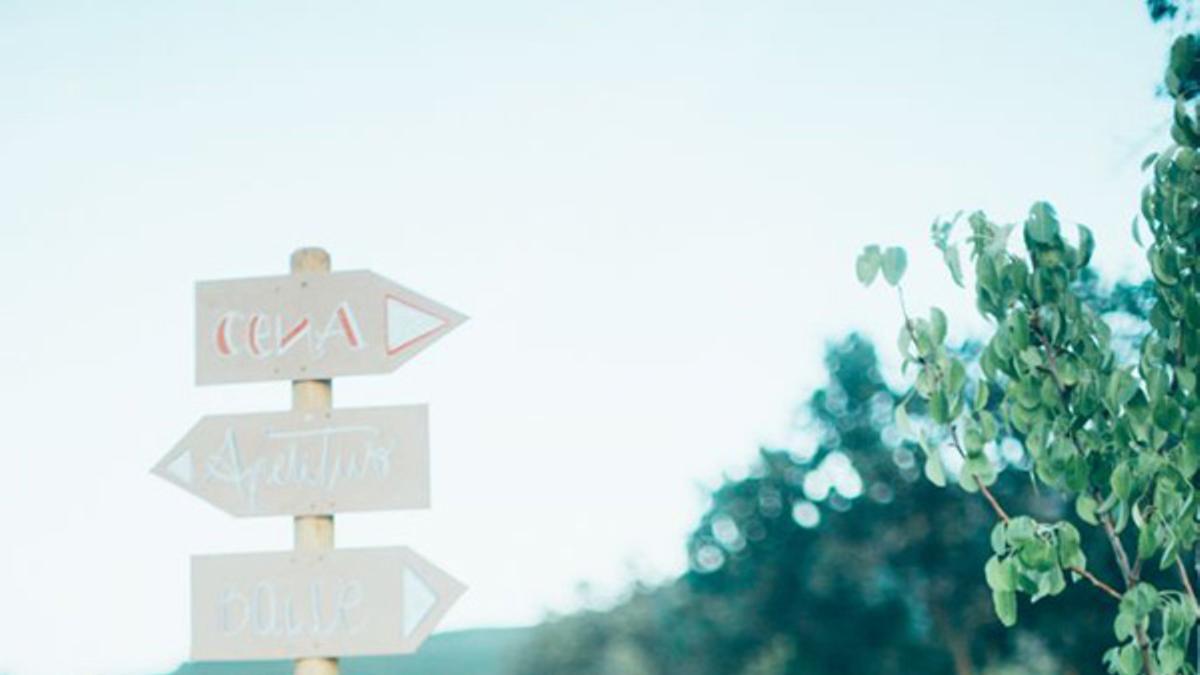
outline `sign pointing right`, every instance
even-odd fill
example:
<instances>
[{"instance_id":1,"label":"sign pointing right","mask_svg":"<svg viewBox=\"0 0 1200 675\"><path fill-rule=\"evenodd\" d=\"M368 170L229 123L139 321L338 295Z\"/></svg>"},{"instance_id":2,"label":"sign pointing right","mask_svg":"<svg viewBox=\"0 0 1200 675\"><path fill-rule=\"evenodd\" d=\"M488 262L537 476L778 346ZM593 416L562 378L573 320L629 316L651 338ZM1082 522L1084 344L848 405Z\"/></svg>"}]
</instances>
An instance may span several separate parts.
<instances>
[{"instance_id":1,"label":"sign pointing right","mask_svg":"<svg viewBox=\"0 0 1200 675\"><path fill-rule=\"evenodd\" d=\"M390 372L466 320L465 315L367 270L330 273L303 273L282 276L200 282L196 286L196 383L209 384L275 380L328 379L337 376Z\"/></svg>"},{"instance_id":2,"label":"sign pointing right","mask_svg":"<svg viewBox=\"0 0 1200 675\"><path fill-rule=\"evenodd\" d=\"M196 660L290 659L312 656L353 656L411 653L417 649L465 589L464 585L407 547L342 549L323 552L290 552L195 556L192 561L192 658Z\"/></svg>"}]
</instances>

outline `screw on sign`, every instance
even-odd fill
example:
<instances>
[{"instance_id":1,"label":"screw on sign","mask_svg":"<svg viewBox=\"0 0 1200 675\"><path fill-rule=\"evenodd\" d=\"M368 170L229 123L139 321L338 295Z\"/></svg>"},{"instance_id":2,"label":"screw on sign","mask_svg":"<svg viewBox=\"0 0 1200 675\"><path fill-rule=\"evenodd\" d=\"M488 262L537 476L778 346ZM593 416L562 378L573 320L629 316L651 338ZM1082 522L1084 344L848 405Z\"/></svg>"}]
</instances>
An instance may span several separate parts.
<instances>
[{"instance_id":1,"label":"screw on sign","mask_svg":"<svg viewBox=\"0 0 1200 675\"><path fill-rule=\"evenodd\" d=\"M292 275L197 283L196 290L196 379L198 384L292 380L293 409L289 412L204 416L153 468L152 472L235 516L293 515L296 550L290 552L197 556L192 561L192 658L202 660L294 658L296 675L337 674L337 657L414 652L466 588L461 583L406 547L334 550L333 513L429 507L428 413L425 405L346 409L332 409L332 377L390 372L462 323L466 316L369 271L330 273L329 255L321 249L299 249L292 256Z\"/></svg>"}]
</instances>

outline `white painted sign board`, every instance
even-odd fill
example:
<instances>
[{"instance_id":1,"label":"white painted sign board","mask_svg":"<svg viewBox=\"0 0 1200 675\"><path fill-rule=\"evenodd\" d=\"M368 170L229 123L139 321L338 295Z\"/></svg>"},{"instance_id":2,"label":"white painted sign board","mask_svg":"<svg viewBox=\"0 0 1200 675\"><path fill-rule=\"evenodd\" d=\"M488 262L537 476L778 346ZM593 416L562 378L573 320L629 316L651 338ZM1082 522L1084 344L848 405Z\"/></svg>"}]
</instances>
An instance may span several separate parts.
<instances>
[{"instance_id":1,"label":"white painted sign board","mask_svg":"<svg viewBox=\"0 0 1200 675\"><path fill-rule=\"evenodd\" d=\"M329 273L301 273L282 276L199 282L196 286L196 382L201 385L253 381L327 379L340 376L390 372L467 319L464 315L367 270Z\"/></svg>"},{"instance_id":2,"label":"white painted sign board","mask_svg":"<svg viewBox=\"0 0 1200 675\"><path fill-rule=\"evenodd\" d=\"M235 516L302 515L359 511L428 508L430 499L428 408L424 405L329 410L322 412L289 412L207 416L202 418L154 468L152 472Z\"/></svg>"},{"instance_id":3,"label":"white painted sign board","mask_svg":"<svg viewBox=\"0 0 1200 675\"><path fill-rule=\"evenodd\" d=\"M192 557L192 659L205 661L226 660L290 659L316 656L335 657L411 653L418 648L466 587L406 547L365 549L343 549L324 552L287 552L200 556Z\"/></svg>"}]
</instances>

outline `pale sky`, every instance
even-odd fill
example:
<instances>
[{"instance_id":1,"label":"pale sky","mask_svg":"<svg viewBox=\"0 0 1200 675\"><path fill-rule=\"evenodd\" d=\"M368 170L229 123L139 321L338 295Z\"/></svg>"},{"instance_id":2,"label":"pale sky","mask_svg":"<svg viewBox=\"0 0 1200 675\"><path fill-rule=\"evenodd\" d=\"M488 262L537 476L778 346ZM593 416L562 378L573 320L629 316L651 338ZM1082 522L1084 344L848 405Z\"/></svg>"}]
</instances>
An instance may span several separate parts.
<instances>
[{"instance_id":1,"label":"pale sky","mask_svg":"<svg viewBox=\"0 0 1200 675\"><path fill-rule=\"evenodd\" d=\"M290 403L287 383L196 387L193 382L193 282L284 273L292 248L326 246L337 269L369 268L468 314L472 320L393 374L336 381L339 407L429 402L432 413L434 507L428 511L338 517L339 546L409 545L471 586L443 628L523 624L577 606L579 581L613 594L634 574L660 580L685 569L684 539L704 507L702 489L750 462L759 443L785 442L791 409L822 381L821 346L857 326L879 338L888 357L898 319L892 295L854 282L852 259L865 242L899 243L910 247L913 307L946 306L959 336L970 304L952 289L926 241L933 216L981 206L1001 218L1017 218L1038 198L1097 231L1099 264L1107 271L1140 274L1144 267L1128 236L1141 182L1137 162L1165 139L1166 105L1153 97L1168 40L1137 0L980 2L684 2L332 3L264 1L70 3L0 0L0 283L2 393L6 443L0 475L0 672L53 675L163 672L187 656L188 564L190 554L278 550L292 545L287 518L236 520L147 472L202 414L284 410Z\"/></svg>"}]
</instances>

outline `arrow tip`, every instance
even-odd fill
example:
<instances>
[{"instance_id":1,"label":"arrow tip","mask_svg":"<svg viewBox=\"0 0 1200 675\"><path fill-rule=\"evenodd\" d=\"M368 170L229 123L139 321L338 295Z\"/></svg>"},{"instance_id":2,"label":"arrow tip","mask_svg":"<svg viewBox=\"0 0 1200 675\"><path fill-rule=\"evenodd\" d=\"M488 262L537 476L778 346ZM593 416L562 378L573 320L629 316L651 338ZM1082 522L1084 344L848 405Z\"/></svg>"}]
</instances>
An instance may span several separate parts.
<instances>
[{"instance_id":1,"label":"arrow tip","mask_svg":"<svg viewBox=\"0 0 1200 675\"><path fill-rule=\"evenodd\" d=\"M387 295L386 302L387 351L389 355L399 353L412 344L440 330L452 321L448 318L429 312L392 295Z\"/></svg>"},{"instance_id":2,"label":"arrow tip","mask_svg":"<svg viewBox=\"0 0 1200 675\"><path fill-rule=\"evenodd\" d=\"M450 575L408 549L404 552L408 558L401 577L402 634L401 639L406 643L408 651L415 650L434 629L436 625L466 590L466 586Z\"/></svg>"},{"instance_id":3,"label":"arrow tip","mask_svg":"<svg viewBox=\"0 0 1200 675\"><path fill-rule=\"evenodd\" d=\"M403 593L404 603L403 626L404 637L409 638L424 621L429 612L436 604L437 596L427 583L417 574L413 570L405 568L403 575Z\"/></svg>"},{"instance_id":4,"label":"arrow tip","mask_svg":"<svg viewBox=\"0 0 1200 675\"><path fill-rule=\"evenodd\" d=\"M173 457L168 457L154 469L155 473L173 480L187 486L191 485L194 477L192 456L190 449L183 449Z\"/></svg>"}]
</instances>

